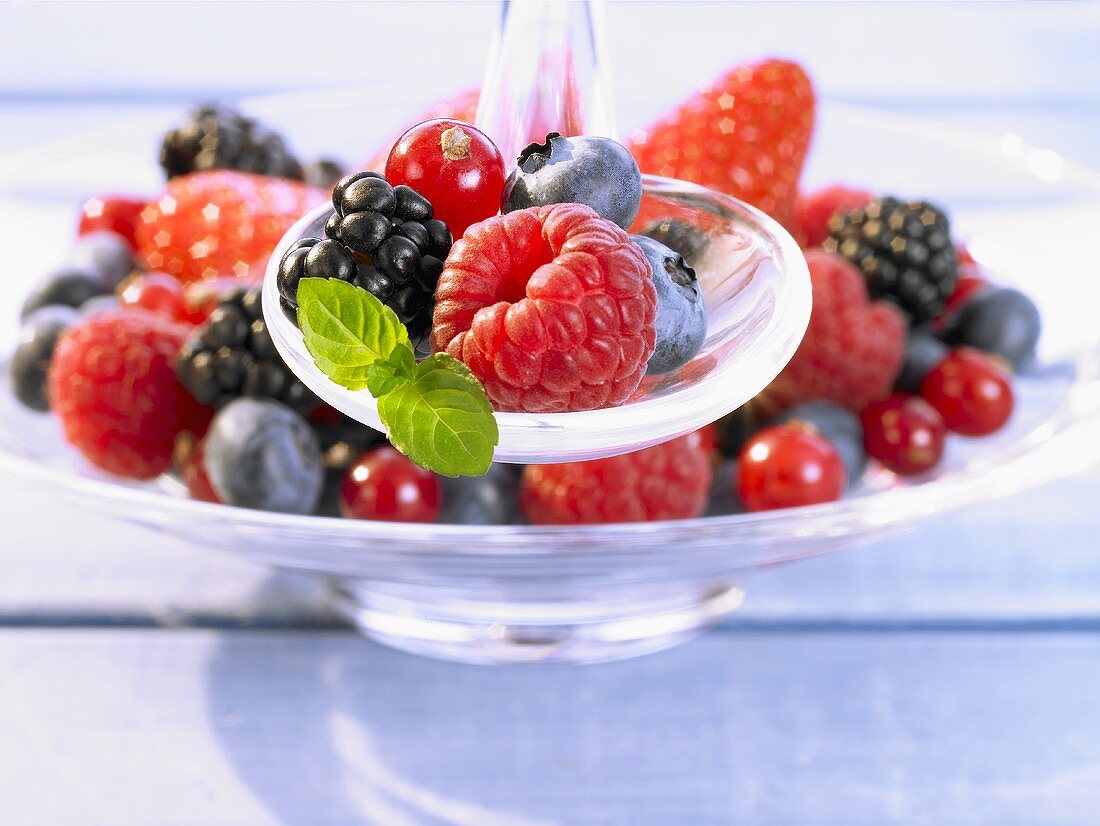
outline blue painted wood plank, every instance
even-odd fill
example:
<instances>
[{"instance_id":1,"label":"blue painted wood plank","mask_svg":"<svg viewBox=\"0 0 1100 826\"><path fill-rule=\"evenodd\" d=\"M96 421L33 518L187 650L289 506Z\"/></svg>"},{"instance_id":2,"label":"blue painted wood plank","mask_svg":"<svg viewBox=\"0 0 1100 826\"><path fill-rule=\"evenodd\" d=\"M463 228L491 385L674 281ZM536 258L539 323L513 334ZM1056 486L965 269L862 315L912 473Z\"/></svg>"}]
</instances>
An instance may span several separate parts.
<instances>
[{"instance_id":1,"label":"blue painted wood plank","mask_svg":"<svg viewBox=\"0 0 1100 826\"><path fill-rule=\"evenodd\" d=\"M479 824L863 824L908 823L1087 824L1100 808L1100 636L1080 634L857 634L719 633L673 651L629 662L601 666L484 668L443 664L387 651L346 634L274 634L250 632L0 631L0 797L6 826L47 823L172 824Z\"/></svg>"}]
</instances>

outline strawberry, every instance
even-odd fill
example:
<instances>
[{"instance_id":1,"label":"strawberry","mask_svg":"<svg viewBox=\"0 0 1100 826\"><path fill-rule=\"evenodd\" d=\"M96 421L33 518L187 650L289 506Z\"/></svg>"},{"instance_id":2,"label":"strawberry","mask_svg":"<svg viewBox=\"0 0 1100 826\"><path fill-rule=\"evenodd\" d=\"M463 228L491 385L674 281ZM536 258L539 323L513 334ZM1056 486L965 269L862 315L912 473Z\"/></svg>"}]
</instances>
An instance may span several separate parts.
<instances>
[{"instance_id":1,"label":"strawberry","mask_svg":"<svg viewBox=\"0 0 1100 826\"><path fill-rule=\"evenodd\" d=\"M246 277L267 258L288 228L303 214L327 197L322 191L297 182L225 170L214 170L173 178L161 196L150 203L140 214L135 233L139 258L148 270L167 273L185 282L208 280L222 276Z\"/></svg>"},{"instance_id":2,"label":"strawberry","mask_svg":"<svg viewBox=\"0 0 1100 826\"><path fill-rule=\"evenodd\" d=\"M733 68L662 118L634 134L627 145L643 172L687 180L733 195L757 207L788 226L793 219L797 186L813 129L815 97L810 81L803 69L795 63L774 59Z\"/></svg>"},{"instance_id":3,"label":"strawberry","mask_svg":"<svg viewBox=\"0 0 1100 826\"><path fill-rule=\"evenodd\" d=\"M906 337L906 323L899 309L886 302L869 300L863 277L855 267L839 256L819 250L808 250L805 254L812 283L813 307L807 332L791 361L755 402L763 412L779 412L805 401L828 400L858 413L865 406L890 394L903 361Z\"/></svg>"}]
</instances>

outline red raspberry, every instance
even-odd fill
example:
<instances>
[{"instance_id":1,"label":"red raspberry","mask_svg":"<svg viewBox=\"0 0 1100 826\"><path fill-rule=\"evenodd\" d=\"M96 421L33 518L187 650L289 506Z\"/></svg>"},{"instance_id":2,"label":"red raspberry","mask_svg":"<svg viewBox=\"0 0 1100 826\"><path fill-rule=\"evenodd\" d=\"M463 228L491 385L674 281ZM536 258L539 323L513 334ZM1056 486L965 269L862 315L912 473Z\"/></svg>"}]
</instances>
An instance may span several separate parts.
<instances>
[{"instance_id":1,"label":"red raspberry","mask_svg":"<svg viewBox=\"0 0 1100 826\"><path fill-rule=\"evenodd\" d=\"M464 362L482 383L496 409L506 411L541 412L575 411L615 406L627 400L640 383L655 345L656 296L648 260L623 230L582 204L558 204L515 211L474 225L452 249L438 283L431 341L434 352L445 352Z\"/></svg>"},{"instance_id":2,"label":"red raspberry","mask_svg":"<svg viewBox=\"0 0 1100 826\"><path fill-rule=\"evenodd\" d=\"M635 133L627 145L643 172L687 180L733 195L763 210L787 226L792 222L798 183L814 124L814 93L809 78L799 65L779 59L734 67L657 122Z\"/></svg>"},{"instance_id":3,"label":"red raspberry","mask_svg":"<svg viewBox=\"0 0 1100 826\"><path fill-rule=\"evenodd\" d=\"M173 178L162 195L147 206L140 216L136 230L138 256L147 269L167 273L186 282L229 276L245 277L267 257L292 223L326 197L321 190L287 180L226 170L214 170Z\"/></svg>"},{"instance_id":4,"label":"red raspberry","mask_svg":"<svg viewBox=\"0 0 1100 826\"><path fill-rule=\"evenodd\" d=\"M833 216L864 207L874 198L873 194L865 190L852 188L841 184L834 184L811 193L800 195L797 200L794 227L794 236L804 248L820 246L829 236L828 222Z\"/></svg>"},{"instance_id":5,"label":"red raspberry","mask_svg":"<svg viewBox=\"0 0 1100 826\"><path fill-rule=\"evenodd\" d=\"M171 467L174 441L180 432L203 434L213 411L195 401L177 379L175 369L176 354L190 332L190 328L145 311L125 310L92 315L66 332L60 340L49 371L50 395L53 409L60 418L67 439L92 463L116 475L139 479L153 478Z\"/></svg>"},{"instance_id":6,"label":"red raspberry","mask_svg":"<svg viewBox=\"0 0 1100 826\"><path fill-rule=\"evenodd\" d=\"M139 215L145 208L148 202L147 198L113 194L93 197L82 203L77 233L80 236L99 231L110 231L119 235L127 241L132 248L136 248L135 230Z\"/></svg>"},{"instance_id":7,"label":"red raspberry","mask_svg":"<svg viewBox=\"0 0 1100 826\"><path fill-rule=\"evenodd\" d=\"M598 460L526 466L521 482L520 503L525 517L534 524L582 524L694 518L702 513L706 505L712 477L712 463L703 438L698 431L671 441L631 453Z\"/></svg>"},{"instance_id":8,"label":"red raspberry","mask_svg":"<svg viewBox=\"0 0 1100 826\"><path fill-rule=\"evenodd\" d=\"M795 355L781 373L758 398L765 411L778 412L804 401L829 400L857 413L868 404L890 394L904 357L906 329L905 319L894 306L882 301L869 301L864 280L860 272L845 260L835 255L817 249L804 252L812 281L813 307L807 332Z\"/></svg>"}]
</instances>

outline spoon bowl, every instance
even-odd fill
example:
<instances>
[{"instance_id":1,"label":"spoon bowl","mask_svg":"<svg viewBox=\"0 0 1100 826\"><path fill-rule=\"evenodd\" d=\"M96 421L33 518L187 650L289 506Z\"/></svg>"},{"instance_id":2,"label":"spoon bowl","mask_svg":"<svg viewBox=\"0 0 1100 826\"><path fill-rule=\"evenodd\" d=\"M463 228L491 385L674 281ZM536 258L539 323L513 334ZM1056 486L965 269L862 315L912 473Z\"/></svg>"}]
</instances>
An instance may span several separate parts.
<instances>
[{"instance_id":1,"label":"spoon bowl","mask_svg":"<svg viewBox=\"0 0 1100 826\"><path fill-rule=\"evenodd\" d=\"M682 181L645 176L643 203L634 232L666 227L671 245L688 243L682 251L697 273L707 304L708 330L704 345L692 361L670 374L647 377L631 400L618 407L577 412L537 414L497 412L499 439L495 461L533 464L595 459L637 450L686 434L738 408L764 389L792 357L808 325L811 303L809 274L802 253L793 238L773 219L732 197ZM288 247L301 237L323 237L323 226L333 209L323 204L291 227L271 257L263 283L263 313L277 349L291 370L322 400L361 423L382 431L376 400L366 391L350 391L334 383L317 367L305 347L302 334L280 308L276 279L279 259Z\"/></svg>"}]
</instances>

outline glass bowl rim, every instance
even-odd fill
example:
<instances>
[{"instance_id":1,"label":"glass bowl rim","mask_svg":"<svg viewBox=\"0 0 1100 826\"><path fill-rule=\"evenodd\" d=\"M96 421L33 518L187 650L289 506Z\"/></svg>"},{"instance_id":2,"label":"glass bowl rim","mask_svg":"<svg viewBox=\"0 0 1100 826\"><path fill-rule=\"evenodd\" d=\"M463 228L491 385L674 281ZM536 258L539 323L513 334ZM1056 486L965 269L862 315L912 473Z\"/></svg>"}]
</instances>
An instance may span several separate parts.
<instances>
[{"instance_id":1,"label":"glass bowl rim","mask_svg":"<svg viewBox=\"0 0 1100 826\"><path fill-rule=\"evenodd\" d=\"M775 540L843 536L851 526L899 527L908 521L1002 497L1090 468L1100 457L1079 449L1081 444L1100 444L1100 330L1068 359L1079 370L1064 399L1038 430L1050 431L1038 439L1035 431L1012 444L1013 456L928 483L882 491L832 503L781 510L652 522L560 526L420 524L281 514L210 503L78 474L17 455L0 444L0 473L55 487L63 494L101 500L125 511L142 505L184 518L227 521L243 527L278 528L413 545L393 552L414 554L430 546L450 554L543 557L556 553L552 540L598 546L600 554L629 553L632 541L674 539L706 533L741 539L760 537ZM946 144L986 154L997 147L997 135L865 106L827 101L829 111L857 121L861 119L914 131ZM159 118L145 117L0 158L0 179L87 148L91 137L97 145L112 137L160 125ZM322 100L337 101L350 90L330 90L323 93L292 93L253 98L243 105L273 112L291 111L305 102L314 107ZM1063 157L1061 177L1100 195L1100 172ZM1024 155L1051 151L1014 138L1015 151Z\"/></svg>"}]
</instances>

